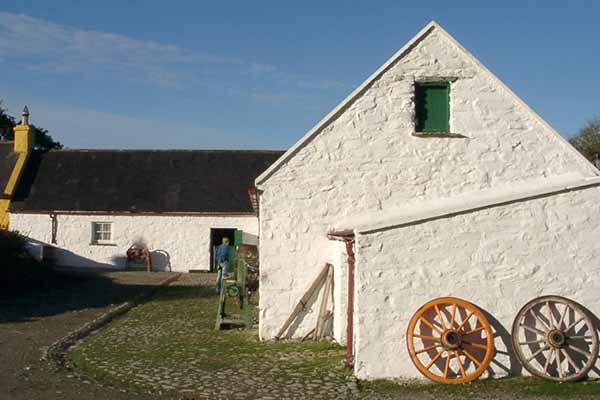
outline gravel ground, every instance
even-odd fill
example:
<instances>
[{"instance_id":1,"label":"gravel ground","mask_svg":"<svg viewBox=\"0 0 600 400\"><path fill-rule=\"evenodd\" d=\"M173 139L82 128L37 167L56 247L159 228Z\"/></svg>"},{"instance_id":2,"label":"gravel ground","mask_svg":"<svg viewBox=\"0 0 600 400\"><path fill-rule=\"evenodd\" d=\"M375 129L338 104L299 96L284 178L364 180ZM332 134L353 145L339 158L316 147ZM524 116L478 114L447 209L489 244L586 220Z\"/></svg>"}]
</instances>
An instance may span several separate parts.
<instances>
[{"instance_id":1,"label":"gravel ground","mask_svg":"<svg viewBox=\"0 0 600 400\"><path fill-rule=\"evenodd\" d=\"M40 360L44 350L51 344L63 336L122 302L129 299L154 286L167 277L168 273L122 272L90 271L71 271L65 273L65 277L61 284L49 290L41 290L34 293L11 298L0 298L0 399L20 400L57 399L148 399L152 396L142 395L135 397L119 389L107 388L86 380L72 379L70 371L54 371L48 363Z\"/></svg>"}]
</instances>

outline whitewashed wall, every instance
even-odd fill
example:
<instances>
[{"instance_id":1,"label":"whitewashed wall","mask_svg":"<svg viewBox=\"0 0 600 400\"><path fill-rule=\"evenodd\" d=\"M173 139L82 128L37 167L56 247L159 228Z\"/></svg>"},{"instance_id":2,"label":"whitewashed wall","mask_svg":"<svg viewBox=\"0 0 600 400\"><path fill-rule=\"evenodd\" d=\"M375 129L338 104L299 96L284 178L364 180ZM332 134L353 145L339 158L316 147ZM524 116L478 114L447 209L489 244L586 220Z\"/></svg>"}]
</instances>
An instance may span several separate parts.
<instances>
[{"instance_id":1,"label":"whitewashed wall","mask_svg":"<svg viewBox=\"0 0 600 400\"><path fill-rule=\"evenodd\" d=\"M339 343L346 343L347 333L347 319L348 273L347 251L346 253L345 243L339 241L335 241L330 243L333 253L332 257L334 269L334 278L333 295L334 299L333 312L333 338Z\"/></svg>"},{"instance_id":2,"label":"whitewashed wall","mask_svg":"<svg viewBox=\"0 0 600 400\"><path fill-rule=\"evenodd\" d=\"M435 29L394 64L316 136L261 185L260 220L261 238L260 337L267 340L274 336L325 262L335 261L326 233L340 218L365 212L397 208L407 201L418 199L425 200L446 197L528 179L574 172L586 176L594 176L593 168L541 123L495 80L493 76L479 66L441 31ZM451 131L467 138L423 138L414 136L414 114L413 89L415 80L437 77L456 77L451 86ZM291 334L301 336L314 326L314 316L318 313L312 312Z\"/></svg>"},{"instance_id":3,"label":"whitewashed wall","mask_svg":"<svg viewBox=\"0 0 600 400\"><path fill-rule=\"evenodd\" d=\"M172 271L186 272L191 269L208 270L210 266L210 228L235 228L244 231L244 241L251 244L258 244L258 219L254 216L152 216L58 215L57 227L57 247L63 249L59 253L59 263L66 266L85 267L120 268L125 267L125 254L136 238L140 237L144 239L151 250L163 250L169 254ZM16 230L36 241L48 244L51 242L51 218L46 214L10 214L11 229ZM91 222L113 222L114 246L95 245L91 244ZM153 264L158 267L164 260L158 255L153 257Z\"/></svg>"},{"instance_id":4,"label":"whitewashed wall","mask_svg":"<svg viewBox=\"0 0 600 400\"><path fill-rule=\"evenodd\" d=\"M355 331L355 374L362 379L422 377L409 358L406 346L406 331L410 318L422 304L437 297L448 296L463 298L491 314L501 324L492 326L500 334L494 342L500 352L490 366L497 375L505 375L509 369L514 373L522 373L518 360L502 354L510 349L510 332L513 320L520 308L532 298L549 294L565 296L582 304L596 315L600 314L600 188L595 187L501 206L364 235L357 237Z\"/></svg>"}]
</instances>

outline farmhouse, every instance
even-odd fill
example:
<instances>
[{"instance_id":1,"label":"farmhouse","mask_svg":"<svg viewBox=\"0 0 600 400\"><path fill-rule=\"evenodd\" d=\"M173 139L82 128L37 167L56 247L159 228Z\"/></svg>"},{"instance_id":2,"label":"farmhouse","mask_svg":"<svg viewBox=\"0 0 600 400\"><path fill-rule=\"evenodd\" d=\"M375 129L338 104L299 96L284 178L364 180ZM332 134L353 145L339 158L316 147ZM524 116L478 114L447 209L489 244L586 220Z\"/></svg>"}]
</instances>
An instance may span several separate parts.
<instances>
[{"instance_id":1,"label":"farmhouse","mask_svg":"<svg viewBox=\"0 0 600 400\"><path fill-rule=\"evenodd\" d=\"M82 267L123 268L127 266L126 252L134 244L144 244L151 252L153 270L185 271L211 269L214 249L225 235L235 244L258 244L258 218L253 180L283 153L276 151L194 150L58 150L43 152L33 150L33 137L27 124L16 127L15 141L0 143L0 160L4 163L0 175L0 185L4 188L4 225L29 237L33 242L45 247L60 265Z\"/></svg>"},{"instance_id":2,"label":"farmhouse","mask_svg":"<svg viewBox=\"0 0 600 400\"><path fill-rule=\"evenodd\" d=\"M264 340L274 339L303 295L327 262L334 266L333 336L341 343L347 343L356 376L363 379L422 377L407 347L408 335L414 334L408 324L421 305L435 298L450 296L466 300L481 309L493 328L493 361L484 373L495 375L523 372L515 361L509 331L518 309L534 297L549 294L566 296L586 306L592 313L600 313L599 282L596 278L600 272L600 180L597 170L483 65L436 23L432 21L255 180L260 194L260 337ZM469 369L481 363L469 353L437 352L438 341L418 355L431 357L428 370L461 377L459 367L449 364L455 354ZM312 301L284 335L301 338L315 326L319 299ZM474 333L482 333L482 326L470 321ZM554 369L562 371L560 351ZM430 325L431 333L442 328Z\"/></svg>"}]
</instances>

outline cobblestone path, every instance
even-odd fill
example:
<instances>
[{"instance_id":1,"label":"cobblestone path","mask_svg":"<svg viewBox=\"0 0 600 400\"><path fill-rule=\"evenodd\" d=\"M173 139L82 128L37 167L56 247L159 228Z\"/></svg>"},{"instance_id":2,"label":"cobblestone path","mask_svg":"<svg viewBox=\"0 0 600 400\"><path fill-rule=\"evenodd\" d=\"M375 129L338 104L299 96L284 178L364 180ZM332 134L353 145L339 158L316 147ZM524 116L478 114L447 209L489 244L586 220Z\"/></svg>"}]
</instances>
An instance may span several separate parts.
<instances>
[{"instance_id":1,"label":"cobblestone path","mask_svg":"<svg viewBox=\"0 0 600 400\"><path fill-rule=\"evenodd\" d=\"M352 398L358 395L357 383L341 364L344 348L325 342L299 342L259 343L254 332L233 331L219 332L213 330L217 303L212 286L214 276L207 274L186 274L167 288L163 289L150 301L135 308L124 317L112 323L75 347L69 357L71 364L93 378L105 383L127 386L129 390L178 395L183 398L198 399L314 399Z\"/></svg>"}]
</instances>

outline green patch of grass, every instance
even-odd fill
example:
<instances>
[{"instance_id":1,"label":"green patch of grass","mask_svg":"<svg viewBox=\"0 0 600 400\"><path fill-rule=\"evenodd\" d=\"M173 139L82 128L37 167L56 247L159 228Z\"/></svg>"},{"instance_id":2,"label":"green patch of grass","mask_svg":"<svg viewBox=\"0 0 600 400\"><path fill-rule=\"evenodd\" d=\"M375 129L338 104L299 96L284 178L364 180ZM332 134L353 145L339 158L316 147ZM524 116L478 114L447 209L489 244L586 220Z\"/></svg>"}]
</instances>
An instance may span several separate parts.
<instances>
[{"instance_id":1,"label":"green patch of grass","mask_svg":"<svg viewBox=\"0 0 600 400\"><path fill-rule=\"evenodd\" d=\"M600 394L600 381L590 381L567 383L562 383L533 378L509 378L482 380L463 385L441 385L419 382L399 382L384 380L361 382L361 388L393 398L409 394L416 395L428 395L425 397L445 397L467 399L506 397L507 393L516 398L569 398L573 399L588 398L598 398Z\"/></svg>"}]
</instances>

